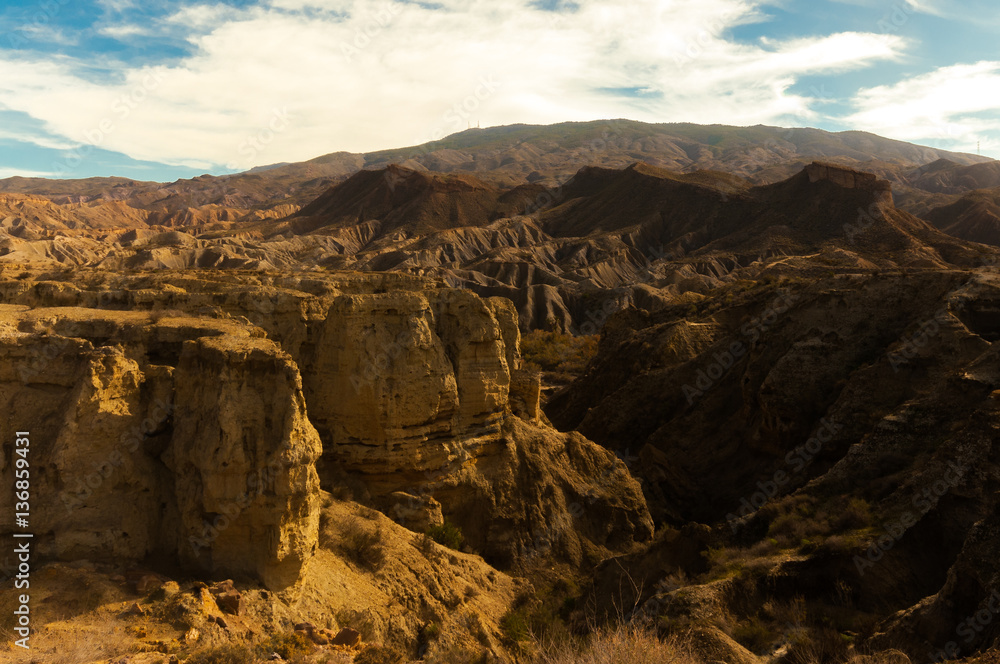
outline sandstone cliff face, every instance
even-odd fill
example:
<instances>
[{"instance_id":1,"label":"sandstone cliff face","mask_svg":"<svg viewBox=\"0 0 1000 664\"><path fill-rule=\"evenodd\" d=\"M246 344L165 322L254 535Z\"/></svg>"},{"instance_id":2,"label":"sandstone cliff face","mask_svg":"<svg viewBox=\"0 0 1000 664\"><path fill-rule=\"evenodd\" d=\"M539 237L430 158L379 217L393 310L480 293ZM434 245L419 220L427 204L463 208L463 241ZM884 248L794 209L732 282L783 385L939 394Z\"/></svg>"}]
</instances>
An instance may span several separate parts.
<instances>
[{"instance_id":1,"label":"sandstone cliff face","mask_svg":"<svg viewBox=\"0 0 1000 664\"><path fill-rule=\"evenodd\" d=\"M94 349L90 343L75 338L26 336L5 338L2 343L4 358L0 391L7 426L31 432L33 445L30 460L34 473L31 525L42 554L85 558L97 552L112 556L142 558L158 544L163 488L153 460L134 447L140 440L139 433L149 405L141 394L144 378L135 362L126 358L119 348ZM4 448L3 479L13 482L12 451ZM4 510L13 511L12 495L4 495L0 501ZM150 420L151 429L161 427L163 414ZM121 501L120 492L133 496L130 501Z\"/></svg>"},{"instance_id":2,"label":"sandstone cliff face","mask_svg":"<svg viewBox=\"0 0 1000 664\"><path fill-rule=\"evenodd\" d=\"M173 473L181 523L180 557L195 567L224 574L249 574L259 576L269 587L285 587L297 581L301 568L315 551L318 525L318 480L314 463L321 451L319 437L307 418L297 366L272 342L261 339L232 340L223 338L203 338L186 342L174 379L179 388L175 398L175 433L163 461Z\"/></svg>"},{"instance_id":3,"label":"sandstone cliff face","mask_svg":"<svg viewBox=\"0 0 1000 664\"><path fill-rule=\"evenodd\" d=\"M520 368L518 314L509 299L483 299L467 291L431 287L395 274L363 279L348 275L275 279L254 289L231 277L197 277L119 277L111 289L88 284L0 282L0 326L0 406L17 416L8 425L33 432L40 501L32 525L44 555L61 559L158 558L207 574L253 576L275 589L297 584L317 546L318 492L345 473L379 509L417 532L445 517L467 531L467 544L490 560L509 564L545 553L579 564L586 552L625 550L650 536L653 528L638 484L609 453L579 435L563 435L539 423L539 378ZM11 451L5 446L0 472L12 481ZM120 311L117 307L148 308L154 311ZM4 494L0 508L12 507Z\"/></svg>"},{"instance_id":4,"label":"sandstone cliff face","mask_svg":"<svg viewBox=\"0 0 1000 664\"><path fill-rule=\"evenodd\" d=\"M457 472L445 476L423 488L441 502L450 519L461 526L467 540L489 560L503 567L552 558L579 565L589 556L603 557L606 552L628 552L636 542L648 541L653 535L653 524L640 488L623 461L578 433L561 433L511 417L504 424L500 447Z\"/></svg>"},{"instance_id":5,"label":"sandstone cliff face","mask_svg":"<svg viewBox=\"0 0 1000 664\"><path fill-rule=\"evenodd\" d=\"M194 319L166 319L154 323L147 314L73 309L28 309L6 306L0 396L12 426L32 432L32 466L36 479L31 527L41 554L65 560L120 558L138 560L148 556L175 557L193 569L210 573L256 575L274 589L294 583L315 545L318 514L315 503L318 483L313 462L319 453L318 437L308 422L297 369L286 354L251 327ZM12 454L5 446L3 476L13 482ZM11 496L3 496L1 506L10 509ZM182 346L179 358L169 356Z\"/></svg>"},{"instance_id":6,"label":"sandstone cliff face","mask_svg":"<svg viewBox=\"0 0 1000 664\"><path fill-rule=\"evenodd\" d=\"M583 559L584 539L592 547L625 548L652 535L652 525L639 487L614 456L580 436L560 434L538 424L539 378L520 369L518 317L511 301L499 297L486 300L466 291L446 289L428 292L341 296L334 301L305 374L309 413L324 442L324 463L361 480L376 502L409 527L419 528L442 517L459 524L472 548L503 565L549 553L578 564Z\"/></svg>"},{"instance_id":7,"label":"sandstone cliff face","mask_svg":"<svg viewBox=\"0 0 1000 664\"><path fill-rule=\"evenodd\" d=\"M887 191L891 191L891 184L887 181L881 180L874 174L855 170L847 167L819 162L814 162L805 168L811 182L814 183L823 180L829 181L849 189L859 189Z\"/></svg>"},{"instance_id":8,"label":"sandstone cliff face","mask_svg":"<svg viewBox=\"0 0 1000 664\"><path fill-rule=\"evenodd\" d=\"M406 483L409 475L435 469L454 461L460 451L474 456L480 447L496 440L508 398L509 374L501 329L487 305L475 295L460 291L343 296L335 301L324 324L306 382L311 415L326 443L326 453L352 472L381 477L382 492L388 492L394 483Z\"/></svg>"}]
</instances>

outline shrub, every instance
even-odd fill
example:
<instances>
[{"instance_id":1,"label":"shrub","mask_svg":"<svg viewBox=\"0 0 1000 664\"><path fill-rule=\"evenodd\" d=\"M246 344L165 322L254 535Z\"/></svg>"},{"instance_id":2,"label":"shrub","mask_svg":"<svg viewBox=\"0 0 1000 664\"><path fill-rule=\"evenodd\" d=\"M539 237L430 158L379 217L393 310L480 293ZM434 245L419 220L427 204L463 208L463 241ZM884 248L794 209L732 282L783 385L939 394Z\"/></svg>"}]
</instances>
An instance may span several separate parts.
<instances>
[{"instance_id":1,"label":"shrub","mask_svg":"<svg viewBox=\"0 0 1000 664\"><path fill-rule=\"evenodd\" d=\"M781 661L785 664L830 664L846 660L849 653L849 644L840 633L833 629L826 628L807 630L795 637L787 654Z\"/></svg>"},{"instance_id":2,"label":"shrub","mask_svg":"<svg viewBox=\"0 0 1000 664\"><path fill-rule=\"evenodd\" d=\"M305 637L300 634L290 633L285 634L275 634L259 644L258 643L257 652L265 657L272 653L276 653L286 660L292 660L303 655L307 654L313 650L313 644Z\"/></svg>"},{"instance_id":3,"label":"shrub","mask_svg":"<svg viewBox=\"0 0 1000 664\"><path fill-rule=\"evenodd\" d=\"M616 629L605 629L594 634L582 648L576 648L569 644L563 644L546 648L535 658L534 664L699 664L699 660L673 640L664 641L658 638L655 633L637 628L623 626Z\"/></svg>"},{"instance_id":4,"label":"shrub","mask_svg":"<svg viewBox=\"0 0 1000 664\"><path fill-rule=\"evenodd\" d=\"M858 529L870 526L872 522L871 508L868 502L859 498L854 498L849 501L846 507L840 514L837 520L837 525L838 529Z\"/></svg>"},{"instance_id":5,"label":"shrub","mask_svg":"<svg viewBox=\"0 0 1000 664\"><path fill-rule=\"evenodd\" d=\"M597 352L599 335L578 336L557 332L550 332L537 330L522 336L521 347L522 358L542 371L574 375L582 374Z\"/></svg>"},{"instance_id":6,"label":"shrub","mask_svg":"<svg viewBox=\"0 0 1000 664\"><path fill-rule=\"evenodd\" d=\"M428 529L426 534L434 541L453 550L459 550L464 541L464 537L460 528L446 521L441 526L434 526Z\"/></svg>"},{"instance_id":7,"label":"shrub","mask_svg":"<svg viewBox=\"0 0 1000 664\"><path fill-rule=\"evenodd\" d=\"M403 653L396 649L391 647L373 644L368 646L357 655L354 660L354 664L401 664L404 659Z\"/></svg>"},{"instance_id":8,"label":"shrub","mask_svg":"<svg viewBox=\"0 0 1000 664\"><path fill-rule=\"evenodd\" d=\"M512 645L516 645L523 642L528 641L531 635L530 631L527 607L522 607L511 610L502 617L500 621L499 626L505 640Z\"/></svg>"},{"instance_id":9,"label":"shrub","mask_svg":"<svg viewBox=\"0 0 1000 664\"><path fill-rule=\"evenodd\" d=\"M440 627L435 623L429 623L425 625L422 631L423 636L429 641L438 639L440 636Z\"/></svg>"},{"instance_id":10,"label":"shrub","mask_svg":"<svg viewBox=\"0 0 1000 664\"><path fill-rule=\"evenodd\" d=\"M199 650L185 660L185 664L249 664L257 661L254 652L245 645L226 645L217 647Z\"/></svg>"},{"instance_id":11,"label":"shrub","mask_svg":"<svg viewBox=\"0 0 1000 664\"><path fill-rule=\"evenodd\" d=\"M386 557L383 532L380 525L373 528L366 528L356 521L351 520L342 524L340 543L339 547L341 552L357 565L372 571L377 571L383 566Z\"/></svg>"},{"instance_id":12,"label":"shrub","mask_svg":"<svg viewBox=\"0 0 1000 664\"><path fill-rule=\"evenodd\" d=\"M766 654L775 640L775 635L767 625L756 616L738 625L733 631L733 638L738 642L749 650L759 655Z\"/></svg>"},{"instance_id":13,"label":"shrub","mask_svg":"<svg viewBox=\"0 0 1000 664\"><path fill-rule=\"evenodd\" d=\"M566 642L570 637L569 629L564 621L563 610L567 601L560 601L558 597L549 593L540 593L538 597L523 593L516 597L511 609L501 619L499 625L505 642L513 648L524 649L532 642L540 640L547 643ZM565 611L565 616L568 617L569 612Z\"/></svg>"},{"instance_id":14,"label":"shrub","mask_svg":"<svg viewBox=\"0 0 1000 664\"><path fill-rule=\"evenodd\" d=\"M761 607L761 611L764 616L770 620L777 623L793 627L802 625L807 619L807 609L804 597L798 597L786 602L779 602L775 600L767 600Z\"/></svg>"}]
</instances>

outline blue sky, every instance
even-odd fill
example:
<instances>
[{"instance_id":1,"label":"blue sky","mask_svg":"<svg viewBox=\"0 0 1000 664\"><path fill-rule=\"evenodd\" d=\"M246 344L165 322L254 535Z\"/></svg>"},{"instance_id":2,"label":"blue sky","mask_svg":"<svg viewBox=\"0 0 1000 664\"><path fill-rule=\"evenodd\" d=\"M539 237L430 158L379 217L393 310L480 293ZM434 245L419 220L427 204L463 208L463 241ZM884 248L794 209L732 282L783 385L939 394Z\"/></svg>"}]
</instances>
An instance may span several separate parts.
<instances>
[{"instance_id":1,"label":"blue sky","mask_svg":"<svg viewBox=\"0 0 1000 664\"><path fill-rule=\"evenodd\" d=\"M110 175L165 181L207 173L232 172L277 162L298 161L341 150L359 152L418 144L473 126L626 118L645 121L814 126L832 130L856 129L943 148L1000 155L1000 4L993 0L576 0L231 0L227 2L108 0L8 0L0 2L0 175L75 177Z\"/></svg>"}]
</instances>

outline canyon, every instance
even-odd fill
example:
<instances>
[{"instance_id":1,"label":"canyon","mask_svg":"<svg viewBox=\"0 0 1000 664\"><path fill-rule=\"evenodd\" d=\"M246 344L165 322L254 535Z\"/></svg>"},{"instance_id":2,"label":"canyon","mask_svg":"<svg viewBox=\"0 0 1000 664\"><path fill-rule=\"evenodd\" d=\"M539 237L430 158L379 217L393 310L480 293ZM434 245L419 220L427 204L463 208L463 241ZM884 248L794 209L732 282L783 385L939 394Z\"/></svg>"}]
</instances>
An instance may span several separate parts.
<instances>
[{"instance_id":1,"label":"canyon","mask_svg":"<svg viewBox=\"0 0 1000 664\"><path fill-rule=\"evenodd\" d=\"M30 431L38 641L53 654L103 630L121 631L121 662L166 662L244 643L272 644L280 633L310 645L300 661L364 661L365 648L399 648L397 662L534 661L545 638L570 640L624 625L684 646L694 661L832 663L876 655L915 662L942 650L947 658L988 663L1000 644L994 616L958 633L968 617L986 616L999 588L995 443L1000 437L1000 255L993 201L999 183L996 162L849 132L602 123L472 130L420 148L365 155L338 154L231 176L159 182L0 180L0 402L4 431ZM14 442L6 437L0 462L4 487L16 482ZM3 492L0 507L14 513L14 494Z\"/></svg>"}]
</instances>

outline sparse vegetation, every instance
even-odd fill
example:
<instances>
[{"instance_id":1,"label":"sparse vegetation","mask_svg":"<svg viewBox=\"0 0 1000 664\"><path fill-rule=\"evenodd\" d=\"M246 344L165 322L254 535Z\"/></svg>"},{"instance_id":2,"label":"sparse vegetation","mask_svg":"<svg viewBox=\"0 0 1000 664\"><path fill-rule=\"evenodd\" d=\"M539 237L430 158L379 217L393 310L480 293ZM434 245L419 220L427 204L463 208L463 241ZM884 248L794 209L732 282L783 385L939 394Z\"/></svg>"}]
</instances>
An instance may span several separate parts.
<instances>
[{"instance_id":1,"label":"sparse vegetation","mask_svg":"<svg viewBox=\"0 0 1000 664\"><path fill-rule=\"evenodd\" d=\"M536 330L522 336L521 344L522 357L529 368L548 373L551 380L569 380L584 373L591 360L596 356L599 339L599 335L575 336L565 333Z\"/></svg>"},{"instance_id":2,"label":"sparse vegetation","mask_svg":"<svg viewBox=\"0 0 1000 664\"><path fill-rule=\"evenodd\" d=\"M257 652L265 657L275 652L287 661L293 661L311 652L315 648L308 639L300 634L290 633L274 634L266 640L257 645Z\"/></svg>"},{"instance_id":3,"label":"sparse vegetation","mask_svg":"<svg viewBox=\"0 0 1000 664\"><path fill-rule=\"evenodd\" d=\"M446 521L438 526L434 526L428 529L426 535L435 542L454 550L459 550L464 542L464 537L460 528Z\"/></svg>"},{"instance_id":4,"label":"sparse vegetation","mask_svg":"<svg viewBox=\"0 0 1000 664\"><path fill-rule=\"evenodd\" d=\"M517 647L528 641L531 635L528 616L529 612L526 607L519 607L511 610L501 618L499 625L504 638L507 643L512 646Z\"/></svg>"},{"instance_id":5,"label":"sparse vegetation","mask_svg":"<svg viewBox=\"0 0 1000 664\"><path fill-rule=\"evenodd\" d=\"M807 554L820 548L848 550L856 538L854 534L862 532L875 522L869 502L857 497L831 500L819 505L814 497L801 496L787 499L774 506L767 506L765 514L770 520L767 537L783 549L796 548Z\"/></svg>"},{"instance_id":6,"label":"sparse vegetation","mask_svg":"<svg viewBox=\"0 0 1000 664\"><path fill-rule=\"evenodd\" d=\"M402 652L395 648L387 646L374 644L366 647L355 657L354 664L401 664L404 660L404 656Z\"/></svg>"},{"instance_id":7,"label":"sparse vegetation","mask_svg":"<svg viewBox=\"0 0 1000 664\"><path fill-rule=\"evenodd\" d=\"M576 605L579 590L572 580L564 579L548 580L550 579L536 579L536 591L523 591L515 600L510 610L502 618L499 625L505 642L514 649L531 652L538 642L549 644L564 643L572 640L571 630L568 625L568 620ZM545 585L538 585L544 581L551 581Z\"/></svg>"},{"instance_id":8,"label":"sparse vegetation","mask_svg":"<svg viewBox=\"0 0 1000 664\"><path fill-rule=\"evenodd\" d=\"M441 633L440 626L437 624L432 622L424 626L422 633L425 639L429 641L435 640L439 638Z\"/></svg>"},{"instance_id":9,"label":"sparse vegetation","mask_svg":"<svg viewBox=\"0 0 1000 664\"><path fill-rule=\"evenodd\" d=\"M794 636L785 661L789 664L832 664L847 661L850 655L849 642L842 634L832 628L815 628L811 629L798 630Z\"/></svg>"},{"instance_id":10,"label":"sparse vegetation","mask_svg":"<svg viewBox=\"0 0 1000 664\"><path fill-rule=\"evenodd\" d=\"M732 635L734 639L749 650L757 654L766 654L775 640L776 636L765 622L758 617L754 616L734 627Z\"/></svg>"},{"instance_id":11,"label":"sparse vegetation","mask_svg":"<svg viewBox=\"0 0 1000 664\"><path fill-rule=\"evenodd\" d=\"M13 664L30 664L43 661L47 664L75 664L95 662L117 657L134 651L135 639L128 634L124 623L105 617L101 617L82 629L59 632L59 651L45 655L44 659L39 658L37 647L39 636L35 634L32 641L33 649L25 651L12 645L15 638L21 638L12 631L0 630L0 636L12 652L6 653L3 662ZM35 615L36 622L40 616Z\"/></svg>"},{"instance_id":12,"label":"sparse vegetation","mask_svg":"<svg viewBox=\"0 0 1000 664\"><path fill-rule=\"evenodd\" d=\"M377 571L383 566L386 557L384 539L381 525L369 526L363 525L356 520L350 519L341 523L338 541L338 550L356 564L371 571ZM329 541L335 538L328 533L325 538Z\"/></svg>"},{"instance_id":13,"label":"sparse vegetation","mask_svg":"<svg viewBox=\"0 0 1000 664\"><path fill-rule=\"evenodd\" d=\"M487 650L477 649L472 649L457 645L428 654L423 660L425 664L490 664L497 660L491 659L490 654Z\"/></svg>"},{"instance_id":14,"label":"sparse vegetation","mask_svg":"<svg viewBox=\"0 0 1000 664\"><path fill-rule=\"evenodd\" d=\"M533 659L536 664L700 664L700 660L683 647L678 640L672 639L664 641L653 632L633 627L622 627L600 630L590 637L583 646L567 643L546 647Z\"/></svg>"},{"instance_id":15,"label":"sparse vegetation","mask_svg":"<svg viewBox=\"0 0 1000 664\"><path fill-rule=\"evenodd\" d=\"M245 645L225 645L197 651L186 660L184 664L246 664L258 661L254 651Z\"/></svg>"}]
</instances>

